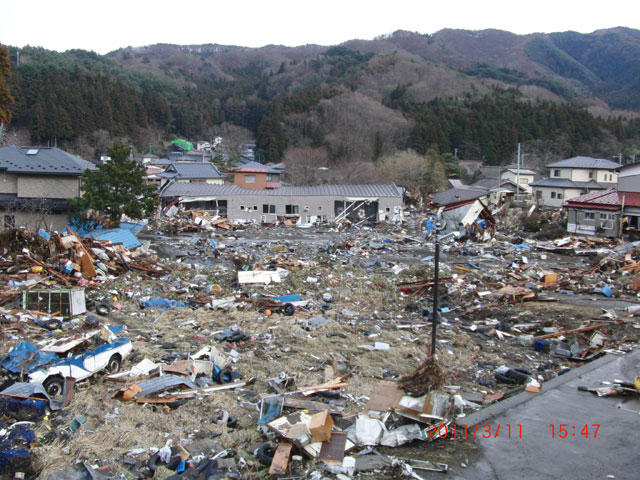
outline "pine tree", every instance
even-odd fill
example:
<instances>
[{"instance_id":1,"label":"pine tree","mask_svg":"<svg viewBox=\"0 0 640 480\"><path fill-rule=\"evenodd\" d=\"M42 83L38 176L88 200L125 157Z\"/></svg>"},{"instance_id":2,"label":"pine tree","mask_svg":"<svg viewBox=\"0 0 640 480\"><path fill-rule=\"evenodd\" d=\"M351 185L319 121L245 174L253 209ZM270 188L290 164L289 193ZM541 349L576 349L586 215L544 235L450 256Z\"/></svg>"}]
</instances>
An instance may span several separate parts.
<instances>
[{"instance_id":1,"label":"pine tree","mask_svg":"<svg viewBox=\"0 0 640 480\"><path fill-rule=\"evenodd\" d=\"M123 213L133 219L140 219L148 217L157 204L157 198L154 194L157 187L144 183L145 171L144 167L135 161L128 158L131 150L127 145L116 144L108 151L111 161L99 166L97 171L88 171L83 175L82 196L71 201L72 212L82 218L86 218L88 213L92 213L100 223L107 221L112 226L118 226Z\"/></svg>"},{"instance_id":2,"label":"pine tree","mask_svg":"<svg viewBox=\"0 0 640 480\"><path fill-rule=\"evenodd\" d=\"M12 117L10 107L14 102L14 100L10 93L8 83L11 73L8 50L4 46L0 45L0 124L9 123Z\"/></svg>"}]
</instances>

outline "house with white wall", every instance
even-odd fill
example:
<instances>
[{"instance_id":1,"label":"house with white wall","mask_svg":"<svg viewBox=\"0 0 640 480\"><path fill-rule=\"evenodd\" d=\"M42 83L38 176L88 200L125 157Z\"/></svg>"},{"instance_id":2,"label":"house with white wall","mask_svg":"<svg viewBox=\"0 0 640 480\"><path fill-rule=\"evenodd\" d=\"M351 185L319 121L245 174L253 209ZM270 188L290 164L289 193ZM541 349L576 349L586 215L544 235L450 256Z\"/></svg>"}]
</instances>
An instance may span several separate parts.
<instances>
[{"instance_id":1,"label":"house with white wall","mask_svg":"<svg viewBox=\"0 0 640 480\"><path fill-rule=\"evenodd\" d=\"M534 203L539 206L561 208L566 201L584 194L594 191L602 191L616 187L618 176L617 170L623 166L618 163L604 159L598 159L590 157L578 156L545 165L549 170L549 177L530 183Z\"/></svg>"}]
</instances>

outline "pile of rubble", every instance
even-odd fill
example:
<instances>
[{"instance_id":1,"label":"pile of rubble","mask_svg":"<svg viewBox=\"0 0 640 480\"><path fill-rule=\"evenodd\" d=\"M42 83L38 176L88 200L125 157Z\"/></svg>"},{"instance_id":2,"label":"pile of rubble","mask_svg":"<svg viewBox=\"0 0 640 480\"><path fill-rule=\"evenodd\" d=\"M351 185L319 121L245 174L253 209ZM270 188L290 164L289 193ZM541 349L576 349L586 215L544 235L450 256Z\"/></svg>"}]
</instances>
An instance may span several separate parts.
<instances>
[{"instance_id":1,"label":"pile of rubble","mask_svg":"<svg viewBox=\"0 0 640 480\"><path fill-rule=\"evenodd\" d=\"M256 478L265 474L315 479L366 475L385 478L453 470L453 459L463 458L474 447L455 430L466 414L525 390L535 396L556 375L606 353L624 353L638 341L637 246L573 238L542 242L498 233L486 243L445 239L441 245L438 312L433 312L434 243L408 226L361 227L340 232L325 225L304 230L257 226L236 230L200 228L195 215L196 232L178 237L152 237L152 247L172 258L160 258L144 248L134 251L77 236L69 230L62 234L10 230L0 259L3 385L0 409L6 427L0 452L5 471L25 472L28 478ZM432 321L437 321L436 353L430 356ZM419 455L410 445L421 444Z\"/></svg>"}]
</instances>

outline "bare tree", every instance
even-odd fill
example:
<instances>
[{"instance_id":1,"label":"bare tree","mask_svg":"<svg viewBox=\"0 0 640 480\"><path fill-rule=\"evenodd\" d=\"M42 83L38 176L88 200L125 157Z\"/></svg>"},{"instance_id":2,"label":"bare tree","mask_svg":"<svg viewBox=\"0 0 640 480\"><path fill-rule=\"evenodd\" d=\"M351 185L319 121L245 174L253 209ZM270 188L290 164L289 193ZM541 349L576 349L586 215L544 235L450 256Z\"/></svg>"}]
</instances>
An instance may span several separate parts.
<instances>
[{"instance_id":1,"label":"bare tree","mask_svg":"<svg viewBox=\"0 0 640 480\"><path fill-rule=\"evenodd\" d=\"M214 130L212 135L222 137L223 141L221 146L223 151L233 157L238 157L240 152L240 147L244 144L249 143L253 143L255 140L251 131L243 127L228 122L224 122Z\"/></svg>"},{"instance_id":2,"label":"bare tree","mask_svg":"<svg viewBox=\"0 0 640 480\"><path fill-rule=\"evenodd\" d=\"M388 179L412 192L418 192L422 195L436 192L446 187L447 179L444 166L439 156L434 150L430 150L425 157L413 151L409 150L382 157L377 164L380 169Z\"/></svg>"},{"instance_id":3,"label":"bare tree","mask_svg":"<svg viewBox=\"0 0 640 480\"><path fill-rule=\"evenodd\" d=\"M310 185L326 182L326 174L330 161L327 152L324 148L296 147L288 149L285 153L284 157L285 169L285 181L294 185Z\"/></svg>"}]
</instances>

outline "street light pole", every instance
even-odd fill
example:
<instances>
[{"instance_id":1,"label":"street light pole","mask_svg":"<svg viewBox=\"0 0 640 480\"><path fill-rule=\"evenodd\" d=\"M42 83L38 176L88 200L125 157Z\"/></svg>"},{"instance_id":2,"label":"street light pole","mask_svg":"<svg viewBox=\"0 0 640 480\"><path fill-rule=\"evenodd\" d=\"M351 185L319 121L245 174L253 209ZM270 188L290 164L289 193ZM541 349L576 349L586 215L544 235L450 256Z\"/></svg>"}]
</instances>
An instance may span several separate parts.
<instances>
[{"instance_id":1,"label":"street light pole","mask_svg":"<svg viewBox=\"0 0 640 480\"><path fill-rule=\"evenodd\" d=\"M434 276L433 301L432 324L432 330L431 334L432 338L431 345L431 356L435 356L436 346L436 336L438 304L439 270L439 260L440 246L438 236L438 232L440 225L436 223L435 230L435 254L434 263L435 261Z\"/></svg>"}]
</instances>

